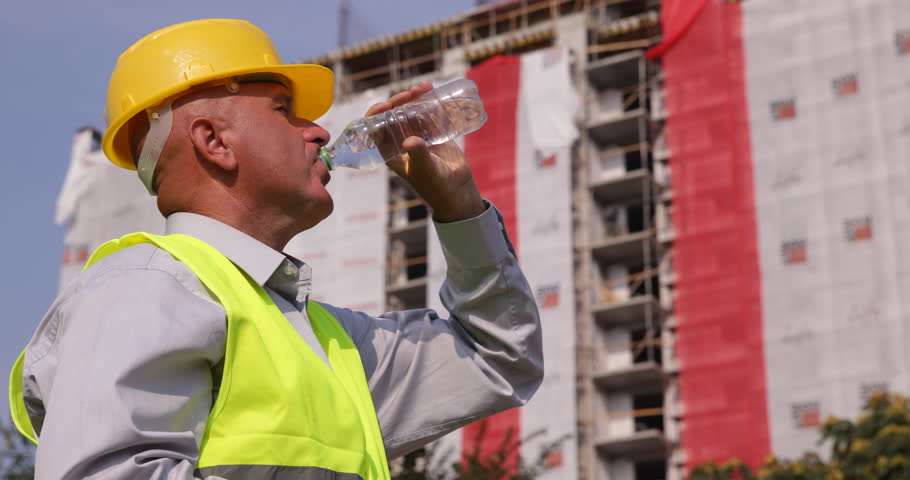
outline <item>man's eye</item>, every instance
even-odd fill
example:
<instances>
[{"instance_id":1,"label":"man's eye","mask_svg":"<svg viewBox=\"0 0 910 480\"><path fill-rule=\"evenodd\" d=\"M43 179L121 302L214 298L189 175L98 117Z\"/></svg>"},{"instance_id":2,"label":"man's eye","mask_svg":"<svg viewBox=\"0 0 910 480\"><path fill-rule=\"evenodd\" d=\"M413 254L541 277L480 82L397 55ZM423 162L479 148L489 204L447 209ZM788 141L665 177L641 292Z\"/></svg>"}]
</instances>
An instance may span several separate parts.
<instances>
[{"instance_id":1,"label":"man's eye","mask_svg":"<svg viewBox=\"0 0 910 480\"><path fill-rule=\"evenodd\" d=\"M285 106L280 106L275 109L277 110L286 113L286 114L290 112L289 108Z\"/></svg>"}]
</instances>

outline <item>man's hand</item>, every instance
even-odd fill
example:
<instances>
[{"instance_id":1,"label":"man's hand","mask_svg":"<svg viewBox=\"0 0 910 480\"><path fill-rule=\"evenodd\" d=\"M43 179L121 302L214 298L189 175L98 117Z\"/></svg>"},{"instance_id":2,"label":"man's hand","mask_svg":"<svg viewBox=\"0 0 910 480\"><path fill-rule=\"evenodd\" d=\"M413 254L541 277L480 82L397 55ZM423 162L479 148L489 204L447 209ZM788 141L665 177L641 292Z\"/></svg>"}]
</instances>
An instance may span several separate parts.
<instances>
[{"instance_id":1,"label":"man's hand","mask_svg":"<svg viewBox=\"0 0 910 480\"><path fill-rule=\"evenodd\" d=\"M412 186L432 210L434 220L445 223L473 218L484 212L485 206L474 181L472 173L461 149L452 141L429 147L421 137L412 136L404 140L403 147L408 153L387 163L389 167ZM433 88L429 81L424 81L419 85L393 96L389 100L375 104L368 109L365 115L370 116L387 111L416 99Z\"/></svg>"}]
</instances>

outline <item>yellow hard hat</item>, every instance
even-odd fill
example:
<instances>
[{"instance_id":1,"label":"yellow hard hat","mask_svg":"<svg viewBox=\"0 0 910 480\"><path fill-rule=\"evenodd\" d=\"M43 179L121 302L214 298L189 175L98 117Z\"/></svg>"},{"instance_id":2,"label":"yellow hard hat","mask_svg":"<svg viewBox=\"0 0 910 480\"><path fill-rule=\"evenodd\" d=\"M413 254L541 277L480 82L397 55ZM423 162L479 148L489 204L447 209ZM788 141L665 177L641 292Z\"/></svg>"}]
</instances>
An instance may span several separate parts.
<instances>
[{"instance_id":1,"label":"yellow hard hat","mask_svg":"<svg viewBox=\"0 0 910 480\"><path fill-rule=\"evenodd\" d=\"M324 114L330 107L333 97L333 72L324 66L307 64L291 65L284 64L268 36L260 29L247 21L226 19L207 19L182 23L159 30L139 40L120 56L111 76L108 89L106 115L108 127L102 142L103 151L113 163L121 167L136 170L135 162L130 151L128 126L130 119L150 108L195 86L230 77L254 74L276 74L285 78L292 95L294 112L297 117L313 121Z\"/></svg>"}]
</instances>

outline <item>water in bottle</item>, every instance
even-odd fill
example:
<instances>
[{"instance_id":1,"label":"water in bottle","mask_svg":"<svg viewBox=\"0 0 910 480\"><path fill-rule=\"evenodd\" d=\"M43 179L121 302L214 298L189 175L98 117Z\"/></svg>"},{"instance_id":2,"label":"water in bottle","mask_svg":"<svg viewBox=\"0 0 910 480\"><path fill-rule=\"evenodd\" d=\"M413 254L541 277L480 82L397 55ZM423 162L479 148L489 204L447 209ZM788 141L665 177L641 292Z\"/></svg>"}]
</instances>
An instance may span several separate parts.
<instances>
[{"instance_id":1,"label":"water in bottle","mask_svg":"<svg viewBox=\"0 0 910 480\"><path fill-rule=\"evenodd\" d=\"M373 116L358 119L348 125L332 145L321 149L320 155L330 170L340 166L358 169L374 168L405 153L401 143L410 136L419 136L429 145L441 144L478 129L488 120L473 80L459 79L432 90L412 102Z\"/></svg>"}]
</instances>

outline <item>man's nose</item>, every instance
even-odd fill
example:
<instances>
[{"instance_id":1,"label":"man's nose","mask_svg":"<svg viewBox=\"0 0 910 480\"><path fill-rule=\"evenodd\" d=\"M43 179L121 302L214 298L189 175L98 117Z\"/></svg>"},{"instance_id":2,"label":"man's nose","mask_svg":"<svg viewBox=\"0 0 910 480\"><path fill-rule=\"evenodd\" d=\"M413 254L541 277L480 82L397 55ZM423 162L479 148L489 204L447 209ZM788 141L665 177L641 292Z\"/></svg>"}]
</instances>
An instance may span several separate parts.
<instances>
[{"instance_id":1,"label":"man's nose","mask_svg":"<svg viewBox=\"0 0 910 480\"><path fill-rule=\"evenodd\" d=\"M330 139L330 133L317 124L307 120L300 120L303 125L305 141L316 143L321 146L327 145Z\"/></svg>"}]
</instances>

